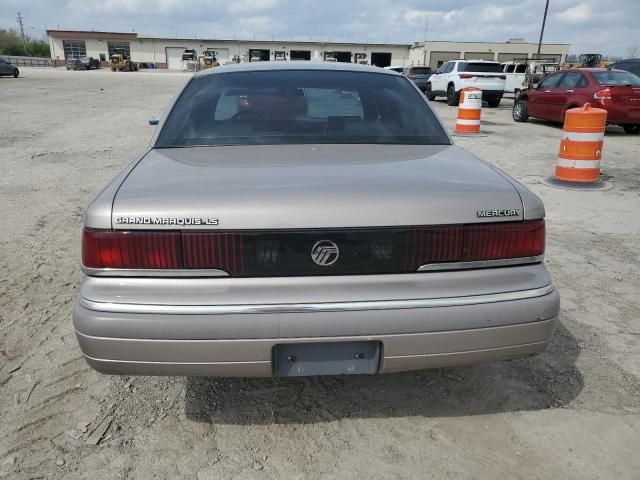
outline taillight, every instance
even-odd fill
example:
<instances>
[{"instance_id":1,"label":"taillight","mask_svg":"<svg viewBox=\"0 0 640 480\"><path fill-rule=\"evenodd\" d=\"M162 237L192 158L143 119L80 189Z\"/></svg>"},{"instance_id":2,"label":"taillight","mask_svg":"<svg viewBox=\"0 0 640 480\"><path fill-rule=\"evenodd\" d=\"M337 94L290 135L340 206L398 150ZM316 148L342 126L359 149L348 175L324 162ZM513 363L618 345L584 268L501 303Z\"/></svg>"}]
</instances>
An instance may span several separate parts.
<instances>
[{"instance_id":1,"label":"taillight","mask_svg":"<svg viewBox=\"0 0 640 480\"><path fill-rule=\"evenodd\" d=\"M477 77L477 75L469 74L461 74L458 76L462 79L469 79Z\"/></svg>"},{"instance_id":2,"label":"taillight","mask_svg":"<svg viewBox=\"0 0 640 480\"><path fill-rule=\"evenodd\" d=\"M464 227L464 241L462 250L461 261L467 261L505 259L538 256L544 254L545 242L545 231L544 220L529 222L480 225L468 225Z\"/></svg>"},{"instance_id":3,"label":"taillight","mask_svg":"<svg viewBox=\"0 0 640 480\"><path fill-rule=\"evenodd\" d=\"M243 269L243 238L241 234L223 233L198 233L184 232L182 235L182 246L183 252L184 268L189 269L221 269L231 273L241 272Z\"/></svg>"},{"instance_id":4,"label":"taillight","mask_svg":"<svg viewBox=\"0 0 640 480\"><path fill-rule=\"evenodd\" d=\"M501 75L497 77L500 79L505 80L506 80L507 76L506 78L506 75Z\"/></svg>"},{"instance_id":5,"label":"taillight","mask_svg":"<svg viewBox=\"0 0 640 480\"><path fill-rule=\"evenodd\" d=\"M175 269L182 268L180 233L176 232L109 231L87 229L83 230L82 248L82 262L85 267L101 269L107 268L120 269Z\"/></svg>"},{"instance_id":6,"label":"taillight","mask_svg":"<svg viewBox=\"0 0 640 480\"><path fill-rule=\"evenodd\" d=\"M544 220L534 221L468 225L451 227L433 227L415 230L408 240L407 267L413 265L418 266L434 263L463 262L519 258L540 256L544 253L545 245L545 229Z\"/></svg>"},{"instance_id":7,"label":"taillight","mask_svg":"<svg viewBox=\"0 0 640 480\"><path fill-rule=\"evenodd\" d=\"M407 77L410 79L415 79L416 75L415 74L410 72L410 73L407 74Z\"/></svg>"},{"instance_id":8,"label":"taillight","mask_svg":"<svg viewBox=\"0 0 640 480\"><path fill-rule=\"evenodd\" d=\"M610 100L612 99L612 93L610 88L606 88L602 90L595 93L594 94L594 99L599 101Z\"/></svg>"}]
</instances>

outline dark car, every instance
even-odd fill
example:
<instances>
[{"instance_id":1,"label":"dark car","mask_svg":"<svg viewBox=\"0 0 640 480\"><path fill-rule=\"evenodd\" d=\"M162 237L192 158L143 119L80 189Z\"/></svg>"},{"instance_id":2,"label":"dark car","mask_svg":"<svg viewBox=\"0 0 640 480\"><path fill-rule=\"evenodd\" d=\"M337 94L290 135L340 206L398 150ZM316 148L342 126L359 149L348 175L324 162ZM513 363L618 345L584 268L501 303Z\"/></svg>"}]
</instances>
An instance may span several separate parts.
<instances>
[{"instance_id":1,"label":"dark car","mask_svg":"<svg viewBox=\"0 0 640 480\"><path fill-rule=\"evenodd\" d=\"M182 60L185 61L193 61L197 60L197 54L195 49L185 49L182 55Z\"/></svg>"},{"instance_id":2,"label":"dark car","mask_svg":"<svg viewBox=\"0 0 640 480\"><path fill-rule=\"evenodd\" d=\"M626 133L640 133L640 77L628 71L599 68L584 68L557 72L548 76L532 88L523 91L513 107L513 119L517 122L524 122L531 117L563 123L566 110L590 103L595 107L607 110L607 123L622 126Z\"/></svg>"},{"instance_id":3,"label":"dark car","mask_svg":"<svg viewBox=\"0 0 640 480\"><path fill-rule=\"evenodd\" d=\"M92 57L81 57L77 58L67 59L65 63L67 70L87 70L96 69L100 68L100 61Z\"/></svg>"},{"instance_id":4,"label":"dark car","mask_svg":"<svg viewBox=\"0 0 640 480\"><path fill-rule=\"evenodd\" d=\"M640 59L628 59L622 60L612 64L607 68L613 69L624 70L632 73L640 77Z\"/></svg>"},{"instance_id":5,"label":"dark car","mask_svg":"<svg viewBox=\"0 0 640 480\"><path fill-rule=\"evenodd\" d=\"M0 59L0 76L8 76L10 75L16 78L19 76L19 69L6 60L1 58Z\"/></svg>"},{"instance_id":6,"label":"dark car","mask_svg":"<svg viewBox=\"0 0 640 480\"><path fill-rule=\"evenodd\" d=\"M425 91L427 83L433 72L430 67L413 67L405 67L402 73L408 78L413 81L420 90Z\"/></svg>"}]
</instances>

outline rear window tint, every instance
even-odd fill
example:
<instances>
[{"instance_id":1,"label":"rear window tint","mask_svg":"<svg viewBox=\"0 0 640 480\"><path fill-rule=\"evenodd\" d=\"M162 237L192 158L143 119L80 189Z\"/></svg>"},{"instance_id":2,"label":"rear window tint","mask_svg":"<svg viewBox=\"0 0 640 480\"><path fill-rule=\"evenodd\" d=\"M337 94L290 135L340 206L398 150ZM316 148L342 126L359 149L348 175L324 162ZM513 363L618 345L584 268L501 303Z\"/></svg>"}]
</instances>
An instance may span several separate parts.
<instances>
[{"instance_id":1,"label":"rear window tint","mask_svg":"<svg viewBox=\"0 0 640 480\"><path fill-rule=\"evenodd\" d=\"M417 75L424 75L432 73L430 68L413 68L411 69L412 73L413 73Z\"/></svg>"},{"instance_id":2,"label":"rear window tint","mask_svg":"<svg viewBox=\"0 0 640 480\"><path fill-rule=\"evenodd\" d=\"M483 62L471 62L467 63L461 62L458 66L458 71L463 72L498 73L502 73L502 68L499 63Z\"/></svg>"},{"instance_id":3,"label":"rear window tint","mask_svg":"<svg viewBox=\"0 0 640 480\"><path fill-rule=\"evenodd\" d=\"M155 146L159 148L216 145L295 144L327 143L344 144L451 144L440 123L421 96L407 79L400 76L366 72L273 70L237 72L196 76L187 84L166 120Z\"/></svg>"},{"instance_id":4,"label":"rear window tint","mask_svg":"<svg viewBox=\"0 0 640 480\"><path fill-rule=\"evenodd\" d=\"M605 72L594 72L593 75L594 79L601 85L609 85L613 86L618 85L640 85L640 77L630 72L624 71L616 71L610 70Z\"/></svg>"}]
</instances>

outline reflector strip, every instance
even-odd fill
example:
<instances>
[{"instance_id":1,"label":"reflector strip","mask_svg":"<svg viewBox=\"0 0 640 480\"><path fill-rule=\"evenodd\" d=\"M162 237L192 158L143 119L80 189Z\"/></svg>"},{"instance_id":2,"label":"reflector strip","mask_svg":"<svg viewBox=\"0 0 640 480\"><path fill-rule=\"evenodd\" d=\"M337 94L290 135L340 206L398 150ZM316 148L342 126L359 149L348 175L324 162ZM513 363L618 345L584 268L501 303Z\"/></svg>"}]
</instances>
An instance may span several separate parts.
<instances>
[{"instance_id":1,"label":"reflector strip","mask_svg":"<svg viewBox=\"0 0 640 480\"><path fill-rule=\"evenodd\" d=\"M583 169L591 169L600 167L600 160L569 160L561 158L557 158L557 166L572 168Z\"/></svg>"}]
</instances>

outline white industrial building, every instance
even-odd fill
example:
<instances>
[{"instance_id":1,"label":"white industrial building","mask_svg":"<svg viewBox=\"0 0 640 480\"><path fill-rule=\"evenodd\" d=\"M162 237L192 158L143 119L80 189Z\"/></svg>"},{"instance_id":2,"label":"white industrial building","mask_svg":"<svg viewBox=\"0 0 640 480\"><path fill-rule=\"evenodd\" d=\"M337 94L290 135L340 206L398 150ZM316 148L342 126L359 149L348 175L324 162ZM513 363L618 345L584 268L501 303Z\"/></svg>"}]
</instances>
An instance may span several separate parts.
<instances>
[{"instance_id":1,"label":"white industrial building","mask_svg":"<svg viewBox=\"0 0 640 480\"><path fill-rule=\"evenodd\" d=\"M169 38L148 36L135 33L56 30L47 30L52 59L56 65L63 65L66 59L89 56L106 61L117 50L124 50L133 61L151 68L183 69L182 54L185 49L195 49L198 54L206 50L214 51L220 64L231 61L289 61L293 60L354 62L380 66L428 65L434 68L449 60L458 58L487 59L503 61L519 58L532 58L538 46L517 39L502 43L480 42L418 42L414 44L382 44L306 41L279 41ZM543 44L542 54L563 63L570 48L569 44Z\"/></svg>"}]
</instances>

